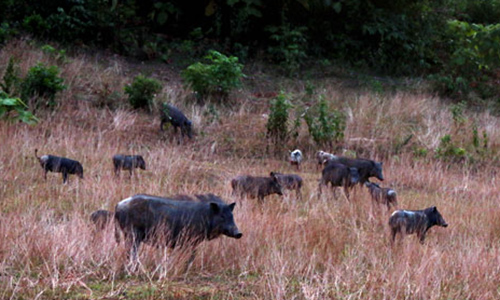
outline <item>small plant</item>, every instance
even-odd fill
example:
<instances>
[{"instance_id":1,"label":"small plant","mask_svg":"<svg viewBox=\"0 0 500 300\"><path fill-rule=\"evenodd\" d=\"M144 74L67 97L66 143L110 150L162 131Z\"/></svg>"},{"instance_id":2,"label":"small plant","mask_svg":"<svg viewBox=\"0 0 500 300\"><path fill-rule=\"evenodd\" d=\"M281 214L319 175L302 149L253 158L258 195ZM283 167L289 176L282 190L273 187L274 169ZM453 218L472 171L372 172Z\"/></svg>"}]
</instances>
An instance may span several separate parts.
<instances>
[{"instance_id":1,"label":"small plant","mask_svg":"<svg viewBox=\"0 0 500 300\"><path fill-rule=\"evenodd\" d=\"M151 106L153 102L155 95L161 91L162 87L161 83L157 80L152 78L148 78L141 74L135 77L132 84L128 85L124 87L125 92L128 96L129 102L134 109L143 108L148 106L151 111Z\"/></svg>"},{"instance_id":2,"label":"small plant","mask_svg":"<svg viewBox=\"0 0 500 300\"><path fill-rule=\"evenodd\" d=\"M464 111L466 107L466 103L463 101L456 104L451 105L450 110L451 111L453 120L456 126L458 126L462 124L466 121L466 117L464 115Z\"/></svg>"},{"instance_id":3,"label":"small plant","mask_svg":"<svg viewBox=\"0 0 500 300\"><path fill-rule=\"evenodd\" d=\"M48 54L53 58L64 63L67 61L66 52L65 50L59 50L50 45L45 45L41 48L43 52Z\"/></svg>"},{"instance_id":4,"label":"small plant","mask_svg":"<svg viewBox=\"0 0 500 300\"><path fill-rule=\"evenodd\" d=\"M56 66L45 67L41 62L35 66L30 68L26 77L22 82L21 87L21 97L26 103L33 99L35 108L38 108L42 101L46 100L45 104L49 107L54 107L56 104L55 97L58 92L63 91L66 87L63 83L63 79L59 77L59 68Z\"/></svg>"},{"instance_id":5,"label":"small plant","mask_svg":"<svg viewBox=\"0 0 500 300\"><path fill-rule=\"evenodd\" d=\"M344 139L345 121L345 117L343 113L334 109L333 110L329 109L326 101L322 95L321 95L317 106L311 108L305 113L304 118L308 127L310 135L318 146L328 146L331 148L333 143L339 142Z\"/></svg>"},{"instance_id":6,"label":"small plant","mask_svg":"<svg viewBox=\"0 0 500 300\"><path fill-rule=\"evenodd\" d=\"M215 96L220 95L222 99L225 99L231 90L241 86L241 79L245 75L242 73L243 65L238 62L238 58L233 56L228 57L212 49L205 58L209 63L207 64L198 62L189 66L182 72L182 76L187 86L189 86L202 98L209 95Z\"/></svg>"},{"instance_id":7,"label":"small plant","mask_svg":"<svg viewBox=\"0 0 500 300\"><path fill-rule=\"evenodd\" d=\"M466 157L467 153L465 149L457 146L452 142L451 135L447 134L441 138L440 144L438 148L436 150L436 157L439 158L447 160L458 161L463 159Z\"/></svg>"},{"instance_id":8,"label":"small plant","mask_svg":"<svg viewBox=\"0 0 500 300\"><path fill-rule=\"evenodd\" d=\"M278 96L271 101L270 112L268 120L266 127L267 131L266 137L272 141L276 148L276 150L281 149L287 141L289 137L288 124L289 114L289 110L293 105L287 100L287 96L281 92Z\"/></svg>"},{"instance_id":9,"label":"small plant","mask_svg":"<svg viewBox=\"0 0 500 300\"><path fill-rule=\"evenodd\" d=\"M5 73L3 77L3 81L4 82L0 83L0 87L5 93L10 95L13 94L14 90L17 89L20 81L20 79L18 75L19 73L19 67L17 66L17 62L15 58L11 57L9 60Z\"/></svg>"},{"instance_id":10,"label":"small plant","mask_svg":"<svg viewBox=\"0 0 500 300\"><path fill-rule=\"evenodd\" d=\"M31 125L37 123L38 119L28 110L28 106L19 98L12 98L8 96L5 92L0 92L0 119L6 119L16 121L20 121Z\"/></svg>"}]
</instances>

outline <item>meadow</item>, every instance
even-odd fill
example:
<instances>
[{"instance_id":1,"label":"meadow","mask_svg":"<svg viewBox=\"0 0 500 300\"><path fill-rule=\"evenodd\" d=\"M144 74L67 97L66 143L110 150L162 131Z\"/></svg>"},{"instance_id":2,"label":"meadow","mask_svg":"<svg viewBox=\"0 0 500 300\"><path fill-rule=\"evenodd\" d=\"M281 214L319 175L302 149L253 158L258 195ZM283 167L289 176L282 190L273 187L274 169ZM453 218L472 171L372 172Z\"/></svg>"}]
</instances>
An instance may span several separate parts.
<instances>
[{"instance_id":1,"label":"meadow","mask_svg":"<svg viewBox=\"0 0 500 300\"><path fill-rule=\"evenodd\" d=\"M269 99L254 96L281 88L299 95L304 94L304 82L287 80L276 86L262 74L258 66L251 67L246 87L234 93L232 105L202 104L190 101L175 72L165 67L156 69L154 65L133 64L121 58L102 54L76 54L60 65L67 89L59 95L61 105L56 110L37 112L40 122L34 126L0 121L0 299L498 299L500 294L500 198L497 178L500 135L499 119L485 110L465 110L458 121L446 100L416 90L383 92L345 86L343 81L329 78L318 79L316 83L331 105L343 110L347 116L344 143L338 149L321 149L310 140L305 125L287 147L300 148L305 154L305 162L298 173L286 160L286 154L275 155L265 138ZM113 227L101 233L95 233L88 216L97 209L113 210L118 201L137 193L163 195L215 193L229 203L236 202L235 221L244 236L238 240L224 237L200 244L192 267L186 272L184 267L191 252L182 249L170 250L141 245L139 269L132 271L126 268L127 258L123 244L115 243ZM338 154L353 154L383 162L384 180L380 185L394 188L398 194L399 209L422 209L435 205L449 224L448 228L433 227L422 245L415 236L408 236L394 245L390 244L388 222L391 211L373 205L366 188L357 188L348 202L340 191L335 199L330 191L318 198L317 191L320 173L313 155L318 150L329 150ZM138 72L147 72L163 81L164 89L157 99L179 105L192 120L197 134L193 140L178 145L170 130L159 132L159 114L130 110L124 105L112 108L102 107L102 100L114 92L123 93L123 87ZM233 198L229 181L239 174L266 175L272 171L298 174L304 179L303 200L298 202L293 193L268 197L260 207L256 200ZM473 125L488 136L486 155L474 161L437 159L433 154L444 135L450 134L457 143L470 143ZM61 174L49 172L47 182L33 152L36 147L41 154L52 154L80 160L85 170L85 180L70 175L69 183L63 186ZM19 40L0 48L0 75L13 53L19 58L21 74L37 62L58 63L28 41ZM125 171L119 179L114 177L111 157L116 153L144 155L148 170L138 170L131 179ZM410 135L413 139L402 147L400 142Z\"/></svg>"}]
</instances>

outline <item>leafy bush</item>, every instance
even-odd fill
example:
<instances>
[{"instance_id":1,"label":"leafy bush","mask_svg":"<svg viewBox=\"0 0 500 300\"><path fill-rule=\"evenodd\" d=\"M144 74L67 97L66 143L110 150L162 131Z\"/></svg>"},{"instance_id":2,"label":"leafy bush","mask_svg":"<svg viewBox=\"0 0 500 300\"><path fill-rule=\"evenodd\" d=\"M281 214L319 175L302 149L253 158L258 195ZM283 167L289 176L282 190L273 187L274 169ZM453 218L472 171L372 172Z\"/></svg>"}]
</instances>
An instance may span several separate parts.
<instances>
[{"instance_id":1,"label":"leafy bush","mask_svg":"<svg viewBox=\"0 0 500 300\"><path fill-rule=\"evenodd\" d=\"M268 47L268 51L273 57L275 61L279 62L282 67L287 71L290 76L299 70L303 60L307 57L306 51L307 43L304 33L307 28L305 27L300 27L292 28L290 24L288 23L281 26L272 26L267 29L271 34L270 39L276 43L276 45Z\"/></svg>"},{"instance_id":2,"label":"leafy bush","mask_svg":"<svg viewBox=\"0 0 500 300\"><path fill-rule=\"evenodd\" d=\"M16 121L20 121L29 124L34 124L38 122L38 119L28 110L28 106L19 98L12 98L8 96L5 92L0 92L0 119L6 119Z\"/></svg>"},{"instance_id":3,"label":"leafy bush","mask_svg":"<svg viewBox=\"0 0 500 300\"><path fill-rule=\"evenodd\" d=\"M35 66L30 68L27 75L22 82L21 87L21 99L29 103L32 99L35 108L38 108L41 103L46 99L45 105L49 107L54 107L56 104L55 97L57 93L65 89L66 87L63 83L63 79L58 76L59 72L59 68L56 66L45 67L41 62Z\"/></svg>"},{"instance_id":4,"label":"leafy bush","mask_svg":"<svg viewBox=\"0 0 500 300\"><path fill-rule=\"evenodd\" d=\"M214 50L210 50L209 53L205 58L208 62L207 64L200 62L198 62L189 66L182 72L182 76L186 84L192 88L202 98L209 95L215 96L220 95L222 99L225 99L230 91L241 86L241 79L245 75L242 73L243 65L238 62L238 58L233 56L228 57Z\"/></svg>"},{"instance_id":5,"label":"leafy bush","mask_svg":"<svg viewBox=\"0 0 500 300\"><path fill-rule=\"evenodd\" d=\"M3 77L3 81L4 82L0 83L0 88L7 94L13 94L14 92L18 87L20 80L19 75L18 77L19 69L17 63L14 57L9 58L9 62L4 75Z\"/></svg>"},{"instance_id":6,"label":"leafy bush","mask_svg":"<svg viewBox=\"0 0 500 300\"><path fill-rule=\"evenodd\" d=\"M148 78L141 74L135 77L132 84L125 86L124 90L128 97L129 102L134 109L142 108L147 107L151 110L151 105L156 94L160 92L162 88L161 83L157 80L152 78Z\"/></svg>"},{"instance_id":7,"label":"leafy bush","mask_svg":"<svg viewBox=\"0 0 500 300\"><path fill-rule=\"evenodd\" d=\"M305 113L304 118L308 127L309 132L315 143L319 146L328 146L331 148L333 143L339 142L344 138L345 122L345 117L343 113L334 109L329 109L326 101L323 96L320 96L319 102L317 106L311 108Z\"/></svg>"},{"instance_id":8,"label":"leafy bush","mask_svg":"<svg viewBox=\"0 0 500 300\"><path fill-rule=\"evenodd\" d=\"M473 90L477 90L481 96L489 96L500 93L496 83L499 76L496 71L500 66L500 62L498 58L500 55L500 24L485 25L477 24L471 24L463 21L453 20L448 22L446 34L450 44L450 56L444 65L440 73L431 76L437 90L444 95L453 96L458 96L466 94Z\"/></svg>"},{"instance_id":9,"label":"leafy bush","mask_svg":"<svg viewBox=\"0 0 500 300\"><path fill-rule=\"evenodd\" d=\"M266 127L267 131L266 137L272 141L275 146L277 150L282 148L287 141L289 137L288 124L289 114L289 110L293 105L287 100L287 96L283 93L281 93L271 101L270 112L268 120Z\"/></svg>"}]
</instances>

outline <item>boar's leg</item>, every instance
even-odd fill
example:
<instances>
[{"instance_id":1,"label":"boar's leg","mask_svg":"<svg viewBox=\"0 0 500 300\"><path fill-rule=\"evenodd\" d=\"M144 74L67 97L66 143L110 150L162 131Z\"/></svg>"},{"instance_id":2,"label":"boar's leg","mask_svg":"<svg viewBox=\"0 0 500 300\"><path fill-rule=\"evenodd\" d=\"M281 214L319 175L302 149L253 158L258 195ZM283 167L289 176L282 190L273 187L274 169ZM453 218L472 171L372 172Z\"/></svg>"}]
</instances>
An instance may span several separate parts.
<instances>
[{"instance_id":1,"label":"boar's leg","mask_svg":"<svg viewBox=\"0 0 500 300\"><path fill-rule=\"evenodd\" d=\"M396 235L398 231L396 228L391 228L391 244L394 244L396 237Z\"/></svg>"},{"instance_id":2,"label":"boar's leg","mask_svg":"<svg viewBox=\"0 0 500 300\"><path fill-rule=\"evenodd\" d=\"M62 174L63 178L63 183L66 183L68 178L68 174L67 171L63 170Z\"/></svg>"},{"instance_id":3,"label":"boar's leg","mask_svg":"<svg viewBox=\"0 0 500 300\"><path fill-rule=\"evenodd\" d=\"M297 188L296 191L296 198L299 200L297 201L302 201L302 195L300 189Z\"/></svg>"},{"instance_id":4,"label":"boar's leg","mask_svg":"<svg viewBox=\"0 0 500 300\"><path fill-rule=\"evenodd\" d=\"M425 240L426 231L428 230L421 230L423 231L419 231L418 230L417 235L419 239L421 244L423 244Z\"/></svg>"},{"instance_id":5,"label":"boar's leg","mask_svg":"<svg viewBox=\"0 0 500 300\"><path fill-rule=\"evenodd\" d=\"M137 255L140 244L144 238L144 234L141 232L137 230L133 230L133 233L131 233L125 234L125 245L126 249L129 249L128 256L130 260L130 262L136 262L137 260Z\"/></svg>"},{"instance_id":6,"label":"boar's leg","mask_svg":"<svg viewBox=\"0 0 500 300\"><path fill-rule=\"evenodd\" d=\"M47 176L48 170L47 168L44 168L44 176L45 182L47 180Z\"/></svg>"}]
</instances>

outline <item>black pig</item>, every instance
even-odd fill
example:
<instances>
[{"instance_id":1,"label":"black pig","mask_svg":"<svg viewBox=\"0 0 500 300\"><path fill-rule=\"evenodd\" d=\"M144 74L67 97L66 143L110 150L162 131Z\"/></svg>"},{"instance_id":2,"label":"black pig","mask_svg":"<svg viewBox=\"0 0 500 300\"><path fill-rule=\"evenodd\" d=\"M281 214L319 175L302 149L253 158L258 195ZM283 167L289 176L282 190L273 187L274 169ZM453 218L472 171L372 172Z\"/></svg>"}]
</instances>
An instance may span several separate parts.
<instances>
[{"instance_id":1,"label":"black pig","mask_svg":"<svg viewBox=\"0 0 500 300\"><path fill-rule=\"evenodd\" d=\"M137 252L141 242L149 243L158 246L165 245L169 247L196 245L204 240L211 240L223 235L238 239L243 237L234 222L233 211L236 203L226 204L218 197L212 194L198 195L193 197L185 196L166 198L148 195L135 195L121 201L116 205L115 214L115 232L118 243L120 238L119 231L123 232L126 246L130 250L131 258L135 261L137 257Z\"/></svg>"},{"instance_id":2,"label":"black pig","mask_svg":"<svg viewBox=\"0 0 500 300\"><path fill-rule=\"evenodd\" d=\"M113 156L113 162L115 175L118 176L121 169L128 170L129 170L131 177L134 168L139 168L145 170L146 170L146 165L145 161L142 156L138 155L122 155L118 154Z\"/></svg>"},{"instance_id":3,"label":"black pig","mask_svg":"<svg viewBox=\"0 0 500 300\"><path fill-rule=\"evenodd\" d=\"M364 159L355 159L344 157L337 157L328 163L340 163L345 165L348 167L353 167L357 169L359 173L360 177L359 184L363 184L368 181L370 177L375 177L382 181L384 180L382 172L382 162L376 162L372 160Z\"/></svg>"},{"instance_id":4,"label":"black pig","mask_svg":"<svg viewBox=\"0 0 500 300\"><path fill-rule=\"evenodd\" d=\"M426 233L431 227L436 225L444 227L447 227L448 225L435 206L433 206L422 210L395 210L389 219L389 225L391 229L391 235L392 241L394 243L397 233L404 234L411 234L416 233L422 244L424 242Z\"/></svg>"},{"instance_id":5,"label":"black pig","mask_svg":"<svg viewBox=\"0 0 500 300\"><path fill-rule=\"evenodd\" d=\"M62 173L63 179L63 183L66 183L68 178L68 174L74 174L78 175L83 180L83 169L82 165L78 161L70 159L64 157L60 157L51 155L44 155L38 158L37 153L38 149L35 149L35 156L39 161L41 165L44 170L44 175L45 181L47 178L47 174L49 171Z\"/></svg>"},{"instance_id":6,"label":"black pig","mask_svg":"<svg viewBox=\"0 0 500 300\"><path fill-rule=\"evenodd\" d=\"M302 199L301 190L303 184L303 180L302 179L299 175L293 174L283 174L276 172L271 172L270 175L272 177L276 177L280 185L281 185L282 189L293 190L296 192L296 196L298 199Z\"/></svg>"},{"instance_id":7,"label":"black pig","mask_svg":"<svg viewBox=\"0 0 500 300\"><path fill-rule=\"evenodd\" d=\"M160 113L161 117L161 121L160 128L162 132L165 123L170 123L174 128L176 134L179 127L181 131L181 137L184 137L186 134L191 140L192 136L192 122L177 108L169 104L164 104L162 109Z\"/></svg>"},{"instance_id":8,"label":"black pig","mask_svg":"<svg viewBox=\"0 0 500 300\"><path fill-rule=\"evenodd\" d=\"M246 195L252 198L257 198L260 203L262 203L265 196L273 194L283 195L281 186L276 176L264 177L257 177L245 175L242 175L232 179L231 184L233 191L233 195L238 194L242 197Z\"/></svg>"},{"instance_id":9,"label":"black pig","mask_svg":"<svg viewBox=\"0 0 500 300\"><path fill-rule=\"evenodd\" d=\"M396 192L392 189L388 188L383 188L378 185L378 184L370 182L366 182L365 184L368 188L373 202L386 205L388 210L390 210L392 204L395 208L398 205L397 200L397 196Z\"/></svg>"},{"instance_id":10,"label":"black pig","mask_svg":"<svg viewBox=\"0 0 500 300\"><path fill-rule=\"evenodd\" d=\"M347 199L349 199L350 190L353 186L359 182L360 176L357 168L352 167L348 167L340 163L333 162L329 162L325 167L322 172L322 176L320 180L319 187L319 196L322 192L322 186L327 186L329 182L332 187L343 187Z\"/></svg>"}]
</instances>

